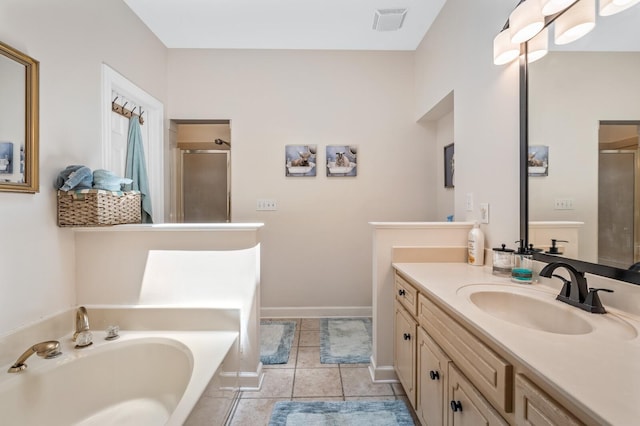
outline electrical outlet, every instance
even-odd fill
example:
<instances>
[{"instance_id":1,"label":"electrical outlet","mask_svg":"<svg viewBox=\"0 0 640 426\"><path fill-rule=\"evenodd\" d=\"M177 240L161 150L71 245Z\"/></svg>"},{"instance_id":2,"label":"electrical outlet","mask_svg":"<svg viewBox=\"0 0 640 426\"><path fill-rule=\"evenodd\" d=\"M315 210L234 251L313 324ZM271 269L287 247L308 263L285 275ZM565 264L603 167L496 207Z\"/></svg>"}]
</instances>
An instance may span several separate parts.
<instances>
[{"instance_id":1,"label":"electrical outlet","mask_svg":"<svg viewBox=\"0 0 640 426\"><path fill-rule=\"evenodd\" d=\"M474 208L473 195L472 193L468 193L467 192L465 201L466 211L470 212L473 211Z\"/></svg>"},{"instance_id":2,"label":"electrical outlet","mask_svg":"<svg viewBox=\"0 0 640 426\"><path fill-rule=\"evenodd\" d=\"M479 222L483 224L488 224L489 222L489 204L487 203L481 203L479 204L480 216L480 220Z\"/></svg>"},{"instance_id":3,"label":"electrical outlet","mask_svg":"<svg viewBox=\"0 0 640 426\"><path fill-rule=\"evenodd\" d=\"M574 209L573 204L574 199L567 198L564 198L560 199L555 199L554 202L554 209L557 210L572 210Z\"/></svg>"},{"instance_id":4,"label":"electrical outlet","mask_svg":"<svg viewBox=\"0 0 640 426\"><path fill-rule=\"evenodd\" d=\"M273 211L277 210L277 203L275 199L257 199L257 203L256 208L257 211Z\"/></svg>"}]
</instances>

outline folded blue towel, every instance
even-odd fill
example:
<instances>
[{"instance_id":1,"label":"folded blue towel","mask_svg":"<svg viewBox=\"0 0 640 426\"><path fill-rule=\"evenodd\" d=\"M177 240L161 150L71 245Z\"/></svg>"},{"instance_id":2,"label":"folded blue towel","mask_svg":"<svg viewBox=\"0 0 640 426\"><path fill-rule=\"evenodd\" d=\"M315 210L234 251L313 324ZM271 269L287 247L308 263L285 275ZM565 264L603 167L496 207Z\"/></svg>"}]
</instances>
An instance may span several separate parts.
<instances>
[{"instance_id":1,"label":"folded blue towel","mask_svg":"<svg viewBox=\"0 0 640 426\"><path fill-rule=\"evenodd\" d=\"M111 191L121 191L123 184L132 184L132 179L125 178L117 176L113 172L106 170L99 169L93 172L93 189L103 189Z\"/></svg>"},{"instance_id":2,"label":"folded blue towel","mask_svg":"<svg viewBox=\"0 0 640 426\"><path fill-rule=\"evenodd\" d=\"M64 191L68 191L72 189L88 189L92 188L93 180L92 170L85 166L79 165L70 165L58 174L55 184L54 183L55 188Z\"/></svg>"}]
</instances>

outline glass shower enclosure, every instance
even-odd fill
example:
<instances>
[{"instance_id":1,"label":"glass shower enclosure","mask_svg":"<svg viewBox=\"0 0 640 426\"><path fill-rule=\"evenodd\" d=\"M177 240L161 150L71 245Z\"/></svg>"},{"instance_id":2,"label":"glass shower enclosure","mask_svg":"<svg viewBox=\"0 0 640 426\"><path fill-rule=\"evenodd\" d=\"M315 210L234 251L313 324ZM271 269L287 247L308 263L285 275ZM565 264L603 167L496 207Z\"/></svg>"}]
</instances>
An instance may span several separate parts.
<instances>
[{"instance_id":1,"label":"glass shower enclosure","mask_svg":"<svg viewBox=\"0 0 640 426\"><path fill-rule=\"evenodd\" d=\"M181 150L180 156L181 184L181 221L185 223L207 223L230 222L230 159L228 150Z\"/></svg>"}]
</instances>

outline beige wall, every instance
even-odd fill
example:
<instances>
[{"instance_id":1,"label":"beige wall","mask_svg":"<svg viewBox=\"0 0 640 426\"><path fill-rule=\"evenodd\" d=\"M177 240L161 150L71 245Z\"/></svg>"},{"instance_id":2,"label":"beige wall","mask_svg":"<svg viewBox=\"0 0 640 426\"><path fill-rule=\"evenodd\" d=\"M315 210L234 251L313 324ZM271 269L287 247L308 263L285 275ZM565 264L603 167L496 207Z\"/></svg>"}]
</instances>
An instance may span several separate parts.
<instances>
[{"instance_id":1,"label":"beige wall","mask_svg":"<svg viewBox=\"0 0 640 426\"><path fill-rule=\"evenodd\" d=\"M518 129L518 63L497 67L493 63L493 39L502 27L517 2L509 0L448 0L433 25L416 51L416 78L415 117L421 117L439 103L449 92L454 91L455 179L455 221L473 221L479 218L479 203L490 203L490 225L481 225L486 234L486 245L491 248L503 242L511 245L519 236ZM468 213L465 208L466 193L473 193L474 210Z\"/></svg>"},{"instance_id":2,"label":"beige wall","mask_svg":"<svg viewBox=\"0 0 640 426\"><path fill-rule=\"evenodd\" d=\"M513 7L513 1L448 1L418 52L196 50L166 50L121 1L102 0L89 2L78 0L4 0L0 5L0 39L41 61L41 194L32 195L0 193L0 233L11 245L3 245L0 314L0 334L75 304L74 247L71 231L55 227L55 197L50 185L60 168L77 162L95 168L100 164L100 63L105 62L166 105L167 119L231 119L232 134L232 216L235 222L263 221L263 307L354 307L364 312L371 307L371 236L368 221L438 220L432 173L437 167L434 151L438 135L417 121L451 91L455 91L454 131L456 146L455 216L458 221L473 219L480 202L491 203L491 225L486 228L489 243L516 240L518 227L517 134L517 66L495 67L492 63L491 41ZM318 144L321 161L327 144L359 144L359 169L357 178L327 178L322 167L315 178L284 178L284 146L288 144ZM279 204L277 212L255 212L256 198L275 198ZM476 211L463 211L466 192L475 194Z\"/></svg>"},{"instance_id":3,"label":"beige wall","mask_svg":"<svg viewBox=\"0 0 640 426\"><path fill-rule=\"evenodd\" d=\"M0 234L3 242L0 254L0 334L75 305L74 248L72 231L56 227L56 206L53 182L58 172L68 164L84 164L92 168L99 168L101 160L101 117L100 113L101 63L105 62L160 100L166 97L166 49L141 23L121 1L45 0L3 0L0 4L0 40L16 48L40 61L40 193L33 195L0 193ZM119 267L106 262L105 267Z\"/></svg>"},{"instance_id":4,"label":"beige wall","mask_svg":"<svg viewBox=\"0 0 640 426\"><path fill-rule=\"evenodd\" d=\"M283 312L272 308L300 308L300 314L313 314L309 307L355 307L370 313L371 299L371 235L367 221L430 220L435 212L428 172L434 165L426 130L413 119L413 52L250 51L230 50L169 50L169 119L230 119L232 143L232 220L237 221L257 221L266 223L262 235L262 303L265 314ZM358 144L358 176L354 178L327 178L324 167L325 147L330 144ZM319 153L317 177L285 178L285 148L286 144L317 144ZM274 198L279 205L275 212L256 212L256 198ZM322 309L327 313L340 314L340 310Z\"/></svg>"},{"instance_id":5,"label":"beige wall","mask_svg":"<svg viewBox=\"0 0 640 426\"><path fill-rule=\"evenodd\" d=\"M640 91L640 55L636 52L552 52L544 59L533 64L530 73L530 145L549 145L549 176L530 179L530 219L534 221L581 221L585 224L580 230L579 259L597 263L598 235L598 171L598 129L600 120L637 120L640 115L640 104L638 95ZM574 200L574 210L554 210L555 198L570 198Z\"/></svg>"}]
</instances>

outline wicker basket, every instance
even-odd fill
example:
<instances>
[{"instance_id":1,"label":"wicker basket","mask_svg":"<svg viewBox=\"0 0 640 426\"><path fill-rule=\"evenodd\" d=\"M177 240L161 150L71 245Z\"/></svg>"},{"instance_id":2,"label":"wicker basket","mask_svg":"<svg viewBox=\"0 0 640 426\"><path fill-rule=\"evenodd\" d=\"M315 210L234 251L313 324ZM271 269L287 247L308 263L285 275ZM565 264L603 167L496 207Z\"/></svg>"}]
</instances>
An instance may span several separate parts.
<instances>
[{"instance_id":1,"label":"wicker basket","mask_svg":"<svg viewBox=\"0 0 640 426\"><path fill-rule=\"evenodd\" d=\"M103 226L141 222L141 195L139 191L121 192L115 192L103 190L88 189L75 191L58 191L57 200L58 226L62 227L71 226Z\"/></svg>"}]
</instances>

